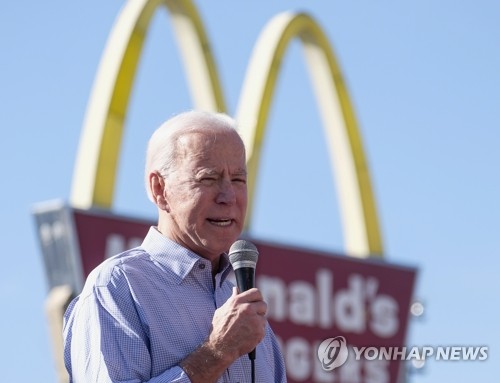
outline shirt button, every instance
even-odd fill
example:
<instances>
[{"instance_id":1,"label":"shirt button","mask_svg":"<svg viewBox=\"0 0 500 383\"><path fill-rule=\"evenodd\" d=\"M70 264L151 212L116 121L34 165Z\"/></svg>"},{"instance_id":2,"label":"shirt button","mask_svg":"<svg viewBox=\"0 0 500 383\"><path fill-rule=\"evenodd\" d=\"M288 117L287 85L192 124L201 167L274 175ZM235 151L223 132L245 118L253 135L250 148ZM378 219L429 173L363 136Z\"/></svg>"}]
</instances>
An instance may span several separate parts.
<instances>
[{"instance_id":1,"label":"shirt button","mask_svg":"<svg viewBox=\"0 0 500 383\"><path fill-rule=\"evenodd\" d=\"M200 263L198 267L200 268L198 269L204 270L206 266L205 264L201 263Z\"/></svg>"}]
</instances>

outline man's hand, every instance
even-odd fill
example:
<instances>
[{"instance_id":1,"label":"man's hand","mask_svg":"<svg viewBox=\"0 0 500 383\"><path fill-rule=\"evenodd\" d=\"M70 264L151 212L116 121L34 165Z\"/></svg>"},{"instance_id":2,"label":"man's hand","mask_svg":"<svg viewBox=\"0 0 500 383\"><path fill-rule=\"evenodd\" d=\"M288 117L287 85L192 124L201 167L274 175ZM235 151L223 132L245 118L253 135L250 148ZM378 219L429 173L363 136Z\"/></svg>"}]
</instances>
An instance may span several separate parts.
<instances>
[{"instance_id":1,"label":"man's hand","mask_svg":"<svg viewBox=\"0 0 500 383\"><path fill-rule=\"evenodd\" d=\"M180 365L193 383L200 382L209 382L216 381L237 358L252 351L265 336L267 321L265 317L267 305L264 301L261 293L258 289L254 288L239 294L234 286L232 295L220 308L216 310L212 322L212 330L206 342L186 358Z\"/></svg>"},{"instance_id":2,"label":"man's hand","mask_svg":"<svg viewBox=\"0 0 500 383\"><path fill-rule=\"evenodd\" d=\"M234 286L232 295L223 306L216 310L212 322L212 331L209 336L208 343L212 344L214 348L228 355L232 355L233 360L253 350L264 337L267 320L265 316L267 309L267 305L263 300L261 292L257 289L253 288L237 295L237 288Z\"/></svg>"}]
</instances>

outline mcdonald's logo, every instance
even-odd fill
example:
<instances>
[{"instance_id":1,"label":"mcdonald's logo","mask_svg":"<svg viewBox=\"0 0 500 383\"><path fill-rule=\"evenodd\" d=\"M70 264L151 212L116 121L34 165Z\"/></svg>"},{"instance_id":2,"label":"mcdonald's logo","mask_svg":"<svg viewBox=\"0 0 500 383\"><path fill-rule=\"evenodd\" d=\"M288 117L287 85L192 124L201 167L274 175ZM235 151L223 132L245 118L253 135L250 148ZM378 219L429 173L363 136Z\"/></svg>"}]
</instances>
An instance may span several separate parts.
<instances>
[{"instance_id":1,"label":"mcdonald's logo","mask_svg":"<svg viewBox=\"0 0 500 383\"><path fill-rule=\"evenodd\" d=\"M347 254L354 256L382 255L383 247L369 173L355 116L334 55L327 37L315 20L309 14L284 12L271 19L258 38L247 71L235 116L247 149L247 160L249 175L249 205L246 227L250 226L253 199L259 165L259 160L269 111L272 105L273 93L280 69L280 63L291 40L299 39L303 47L327 139L331 164L336 180ZM198 11L191 0L129 0L122 10L110 34L94 84L85 119L73 178L71 203L74 207L87 209L93 206L108 209L112 204L118 158L130 94L147 29L154 13L162 6L168 9L179 45L195 108L226 112L225 102L209 40Z\"/></svg>"}]
</instances>

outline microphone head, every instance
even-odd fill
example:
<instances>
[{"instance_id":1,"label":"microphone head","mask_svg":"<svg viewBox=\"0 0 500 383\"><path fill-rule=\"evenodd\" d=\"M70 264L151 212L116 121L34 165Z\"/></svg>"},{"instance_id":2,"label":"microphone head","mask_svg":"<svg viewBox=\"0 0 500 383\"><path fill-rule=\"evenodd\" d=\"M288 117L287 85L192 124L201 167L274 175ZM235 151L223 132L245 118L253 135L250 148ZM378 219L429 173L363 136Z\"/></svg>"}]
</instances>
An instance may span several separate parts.
<instances>
[{"instance_id":1,"label":"microphone head","mask_svg":"<svg viewBox=\"0 0 500 383\"><path fill-rule=\"evenodd\" d=\"M252 243L248 241L244 240L238 240L231 246L228 254L229 256L229 260L232 265L234 270L245 267L253 268L255 269L259 254L256 246Z\"/></svg>"}]
</instances>

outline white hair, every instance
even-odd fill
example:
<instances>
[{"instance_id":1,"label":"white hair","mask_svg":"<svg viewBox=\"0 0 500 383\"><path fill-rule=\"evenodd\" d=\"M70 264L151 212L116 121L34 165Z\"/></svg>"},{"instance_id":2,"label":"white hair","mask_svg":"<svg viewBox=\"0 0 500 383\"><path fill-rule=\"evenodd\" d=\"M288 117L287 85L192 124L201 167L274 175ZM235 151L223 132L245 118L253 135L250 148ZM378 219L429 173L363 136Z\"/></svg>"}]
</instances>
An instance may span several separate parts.
<instances>
[{"instance_id":1,"label":"white hair","mask_svg":"<svg viewBox=\"0 0 500 383\"><path fill-rule=\"evenodd\" d=\"M227 114L193 110L178 114L163 123L152 135L149 141L146 154L145 177L145 186L149 199L154 202L150 188L149 182L149 175L153 172L157 171L165 178L175 169L178 152L178 148L179 138L183 135L198 132L205 132L208 130L225 132L230 131L236 131L236 121Z\"/></svg>"}]
</instances>

